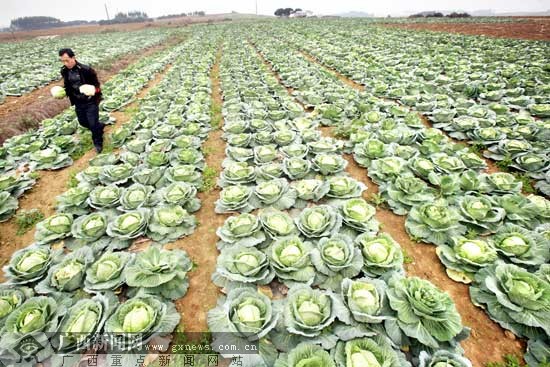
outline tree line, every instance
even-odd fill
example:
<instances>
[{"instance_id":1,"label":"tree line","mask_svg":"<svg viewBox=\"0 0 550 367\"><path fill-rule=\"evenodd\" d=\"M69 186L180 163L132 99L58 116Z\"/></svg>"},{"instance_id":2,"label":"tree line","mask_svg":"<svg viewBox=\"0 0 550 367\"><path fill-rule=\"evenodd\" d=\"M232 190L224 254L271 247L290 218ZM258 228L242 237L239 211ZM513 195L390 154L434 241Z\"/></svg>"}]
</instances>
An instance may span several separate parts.
<instances>
[{"instance_id":1,"label":"tree line","mask_svg":"<svg viewBox=\"0 0 550 367\"><path fill-rule=\"evenodd\" d=\"M300 8L293 9L291 8L278 8L274 13L275 16L282 17L289 17L290 15L303 10Z\"/></svg>"},{"instance_id":2,"label":"tree line","mask_svg":"<svg viewBox=\"0 0 550 367\"><path fill-rule=\"evenodd\" d=\"M41 29L68 26L96 23L95 21L91 21L79 20L64 22L57 18L46 16L31 16L27 17L21 17L11 20L10 25L10 29L15 30L26 30Z\"/></svg>"},{"instance_id":3,"label":"tree line","mask_svg":"<svg viewBox=\"0 0 550 367\"><path fill-rule=\"evenodd\" d=\"M420 18L439 17L460 18L472 17L471 16L471 15L465 12L459 13L461 12L453 12L449 14L445 15L441 12L433 11L427 11L418 13L408 16L411 18Z\"/></svg>"},{"instance_id":4,"label":"tree line","mask_svg":"<svg viewBox=\"0 0 550 367\"><path fill-rule=\"evenodd\" d=\"M204 11L194 11L192 12L176 14L170 14L157 17L156 19L166 19L183 17L190 16L204 16L206 15Z\"/></svg>"},{"instance_id":5,"label":"tree line","mask_svg":"<svg viewBox=\"0 0 550 367\"><path fill-rule=\"evenodd\" d=\"M16 18L11 20L9 30L15 31L22 30L29 30L53 28L58 27L91 24L96 24L103 25L129 23L152 21L145 11L130 11L128 12L119 12L115 14L114 18L108 20L90 21L81 20L69 21L62 21L58 18L47 16L29 16ZM206 15L204 11L195 11L191 12L178 14L171 14L158 17L157 19L164 19L188 16L204 16Z\"/></svg>"},{"instance_id":6,"label":"tree line","mask_svg":"<svg viewBox=\"0 0 550 367\"><path fill-rule=\"evenodd\" d=\"M145 12L139 11L130 11L126 13L124 12L120 12L116 13L114 19L104 20L100 20L98 23L101 25L128 23L142 22L151 20Z\"/></svg>"}]
</instances>

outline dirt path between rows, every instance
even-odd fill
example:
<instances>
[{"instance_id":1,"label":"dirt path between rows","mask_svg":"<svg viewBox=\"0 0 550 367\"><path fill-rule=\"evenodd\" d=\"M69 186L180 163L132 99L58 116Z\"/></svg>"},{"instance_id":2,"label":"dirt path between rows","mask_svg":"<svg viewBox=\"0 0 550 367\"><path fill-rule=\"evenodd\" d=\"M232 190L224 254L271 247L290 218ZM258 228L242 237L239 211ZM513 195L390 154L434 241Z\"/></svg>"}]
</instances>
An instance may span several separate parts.
<instances>
[{"instance_id":1,"label":"dirt path between rows","mask_svg":"<svg viewBox=\"0 0 550 367\"><path fill-rule=\"evenodd\" d=\"M523 22L484 23L411 23L397 24L393 23L383 24L384 27L414 30L431 31L449 33L457 33L471 35L478 35L499 38L505 38L529 40L550 41L550 17L540 17L542 18L527 19Z\"/></svg>"},{"instance_id":2,"label":"dirt path between rows","mask_svg":"<svg viewBox=\"0 0 550 367\"><path fill-rule=\"evenodd\" d=\"M71 105L67 98L58 100L51 97L50 90L53 86L61 86L63 82L59 80L52 82L29 93L19 97L6 97L6 101L0 105L0 144L10 137L23 133L32 128L37 128L42 120L47 118L51 118L60 113ZM139 50L129 54L123 55L114 60L107 60L96 67L100 82L103 84L113 77L123 69L143 58L172 46L183 41L183 36L174 36L162 43L145 49Z\"/></svg>"},{"instance_id":3,"label":"dirt path between rows","mask_svg":"<svg viewBox=\"0 0 550 367\"><path fill-rule=\"evenodd\" d=\"M219 290L210 278L215 271L218 255L216 229L222 225L229 214L215 214L215 202L219 197L220 189L216 186L212 190L198 194L202 205L200 210L194 214L199 223L194 233L167 246L167 248L181 248L186 250L196 266L194 270L189 274L190 284L189 290L185 297L176 301L176 306L182 317L180 323L186 332L204 332L208 330L207 322L207 312L214 307L220 294ZM221 163L225 157L224 144L221 137L223 132L220 128L210 131L208 138L202 145L203 152L207 152L205 159L207 167L214 168L218 174L221 170ZM212 103L214 104L212 120L212 125L222 127L223 119L221 112L222 98L219 79L219 73L221 53L221 47L217 53L215 63L212 68L210 77L212 85Z\"/></svg>"},{"instance_id":4,"label":"dirt path between rows","mask_svg":"<svg viewBox=\"0 0 550 367\"><path fill-rule=\"evenodd\" d=\"M59 170L51 171L37 171L40 175L36 183L32 188L19 198L19 206L18 213L22 210L38 209L47 217L55 213L55 205L56 197L66 191L72 173L81 171L89 166L89 160L95 156L95 150L92 149L78 159L70 166ZM14 215L9 221L0 223L0 266L6 263L10 258L13 252L19 249L26 247L32 243L34 238L34 228L20 236L16 234L17 230L17 226ZM136 101L126 106L124 110L131 110L137 107L140 99L144 97L149 91L161 81L165 73L171 68L170 63L162 72L158 73L154 79L150 80L146 87L139 92L136 96ZM110 113L116 118L115 124L106 126L105 131L105 137L107 140L111 132L130 120L131 116L128 112L122 111L119 111Z\"/></svg>"},{"instance_id":5,"label":"dirt path between rows","mask_svg":"<svg viewBox=\"0 0 550 367\"><path fill-rule=\"evenodd\" d=\"M382 224L381 231L388 233L398 242L411 260L405 267L408 275L427 279L451 296L462 318L463 324L472 329L470 337L461 343L466 355L472 362L474 367L483 367L486 363L501 360L504 355L509 354L523 355L524 347L523 343L515 338L511 333L507 332L489 318L483 310L473 305L470 299L467 285L452 281L447 275L444 268L436 254L436 247L423 243L416 243L411 240L405 229L405 216L398 216L390 210L378 207L375 217ZM370 195L378 193L378 186L369 179L367 169L360 167L350 154L343 154L348 163L345 171L352 177L366 185L368 189L363 194L364 199L368 199ZM347 78L341 74L321 64L308 54L308 60L331 72L348 85L358 90L364 90L363 86ZM322 127L321 130L324 136L332 136L332 128ZM270 64L259 51L258 54L270 69L272 73L278 77L277 73L272 69Z\"/></svg>"}]
</instances>

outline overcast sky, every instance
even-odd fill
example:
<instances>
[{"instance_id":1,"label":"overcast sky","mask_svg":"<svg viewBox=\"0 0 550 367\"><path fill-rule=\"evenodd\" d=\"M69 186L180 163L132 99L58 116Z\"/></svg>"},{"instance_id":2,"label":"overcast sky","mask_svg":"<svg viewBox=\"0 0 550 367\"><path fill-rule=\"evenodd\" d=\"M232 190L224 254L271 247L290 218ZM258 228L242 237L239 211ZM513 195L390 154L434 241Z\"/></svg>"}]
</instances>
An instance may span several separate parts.
<instances>
[{"instance_id":1,"label":"overcast sky","mask_svg":"<svg viewBox=\"0 0 550 367\"><path fill-rule=\"evenodd\" d=\"M149 16L154 17L166 14L188 12L196 10L203 10L210 14L234 11L242 13L255 13L255 0L204 0L195 2L176 0L108 0L104 1L90 0L86 1L72 0L0 0L0 26L8 26L11 19L23 16L36 16L41 15L57 17L63 20L97 20L106 18L104 6L106 2L111 18L117 11L141 10L146 12ZM272 15L275 9L282 7L302 8L320 14L333 14L351 11L362 11L381 16L392 14L397 15L401 13L428 10L452 10L457 9L469 11L484 9L492 9L498 12L521 11L544 11L550 9L550 5L547 0L465 0L458 1L444 0L424 0L358 1L344 0L328 1L308 0L298 1L276 0L257 0L259 14Z\"/></svg>"}]
</instances>

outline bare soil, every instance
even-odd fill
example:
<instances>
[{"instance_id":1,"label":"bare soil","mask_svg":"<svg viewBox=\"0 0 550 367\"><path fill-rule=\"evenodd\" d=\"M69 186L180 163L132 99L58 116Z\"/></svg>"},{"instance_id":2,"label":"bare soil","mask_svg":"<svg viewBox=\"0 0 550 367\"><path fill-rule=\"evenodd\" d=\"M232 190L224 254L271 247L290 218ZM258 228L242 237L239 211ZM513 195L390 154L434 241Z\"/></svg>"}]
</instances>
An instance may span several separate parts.
<instances>
[{"instance_id":1,"label":"bare soil","mask_svg":"<svg viewBox=\"0 0 550 367\"><path fill-rule=\"evenodd\" d=\"M29 93L19 97L12 97L8 96L3 104L0 104L0 144L10 137L21 134L32 128L37 128L42 120L47 118L51 118L60 113L65 109L70 106L68 99L58 100L51 97L50 92L51 87L58 85L62 85L62 81L55 81L47 85L37 89ZM96 69L100 81L104 83L114 76L121 70L142 58L169 47L176 43L181 42L182 38L178 37L172 37L164 43L134 52L123 56L111 62L107 62L102 65L98 65Z\"/></svg>"},{"instance_id":2,"label":"bare soil","mask_svg":"<svg viewBox=\"0 0 550 367\"><path fill-rule=\"evenodd\" d=\"M186 332L204 332L208 330L207 323L207 312L215 306L217 300L221 293L211 279L216 267L217 258L219 253L216 246L218 240L216 229L222 225L229 214L218 214L214 212L215 202L219 197L220 189L216 188L208 192L198 193L203 207L195 215L199 225L193 234L167 246L169 248L181 248L186 250L197 267L189 274L190 284L189 290L185 297L176 301L176 306L182 317L180 324L184 326ZM207 165L221 171L221 163L225 156L224 149L220 146L222 130L213 130L203 146L211 152L206 158Z\"/></svg>"},{"instance_id":3,"label":"bare soil","mask_svg":"<svg viewBox=\"0 0 550 367\"><path fill-rule=\"evenodd\" d=\"M19 198L19 208L16 213L20 213L23 210L38 209L47 217L55 213L55 209L56 197L67 190L67 184L70 180L71 174L84 170L89 164L89 160L97 153L92 149L78 159L70 166L59 170L51 171L38 171L40 176L36 183L32 188ZM12 253L33 243L34 235L34 228L23 235L16 234L18 228L14 217L7 221L0 224L0 266L8 262L11 257ZM158 84L171 65L168 65L165 69L149 82L147 86L136 96L137 100L126 107L126 109L130 109L135 108L138 104L138 100L147 94L151 88ZM115 124L106 126L104 135L108 139L109 134L128 121L131 117L129 113L121 111L111 113L116 119Z\"/></svg>"},{"instance_id":4,"label":"bare soil","mask_svg":"<svg viewBox=\"0 0 550 367\"><path fill-rule=\"evenodd\" d=\"M168 246L170 248L183 248L188 252L196 267L189 275L190 281L190 287L186 296L176 302L176 306L182 317L180 324L184 326L186 332L204 332L208 330L206 319L208 311L215 307L220 291L212 281L211 277L215 270L218 255L216 229L222 225L229 214L215 214L215 202L219 197L220 189L216 187L208 192L198 193L203 207L195 215L199 223L195 233ZM203 144L203 151L208 152L205 158L208 167L214 168L217 172L221 172L221 163L225 157L224 144L221 138L222 129L211 130L207 139ZM219 69L221 53L221 49L218 53L210 75L212 86L212 103L216 106L221 107L222 101L219 78ZM212 121L222 121L221 108L214 108L215 114Z\"/></svg>"},{"instance_id":5,"label":"bare soil","mask_svg":"<svg viewBox=\"0 0 550 367\"><path fill-rule=\"evenodd\" d=\"M481 35L491 37L546 41L550 41L550 17L541 17L539 18L524 18L525 22L497 23L408 23L402 24L388 23L383 25L387 27L415 30L424 30L440 32L457 33L472 35Z\"/></svg>"}]
</instances>

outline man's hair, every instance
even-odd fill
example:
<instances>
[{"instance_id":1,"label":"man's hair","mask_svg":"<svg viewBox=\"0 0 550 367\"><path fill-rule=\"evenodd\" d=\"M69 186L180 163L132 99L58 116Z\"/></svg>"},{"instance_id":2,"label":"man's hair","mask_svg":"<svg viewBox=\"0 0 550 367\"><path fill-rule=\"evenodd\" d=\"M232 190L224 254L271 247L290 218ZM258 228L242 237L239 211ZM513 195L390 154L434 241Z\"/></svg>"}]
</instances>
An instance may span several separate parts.
<instances>
[{"instance_id":1,"label":"man's hair","mask_svg":"<svg viewBox=\"0 0 550 367\"><path fill-rule=\"evenodd\" d=\"M63 48L59 50L59 56L63 56L65 54L70 57L74 57L75 55L72 49L70 48Z\"/></svg>"}]
</instances>

